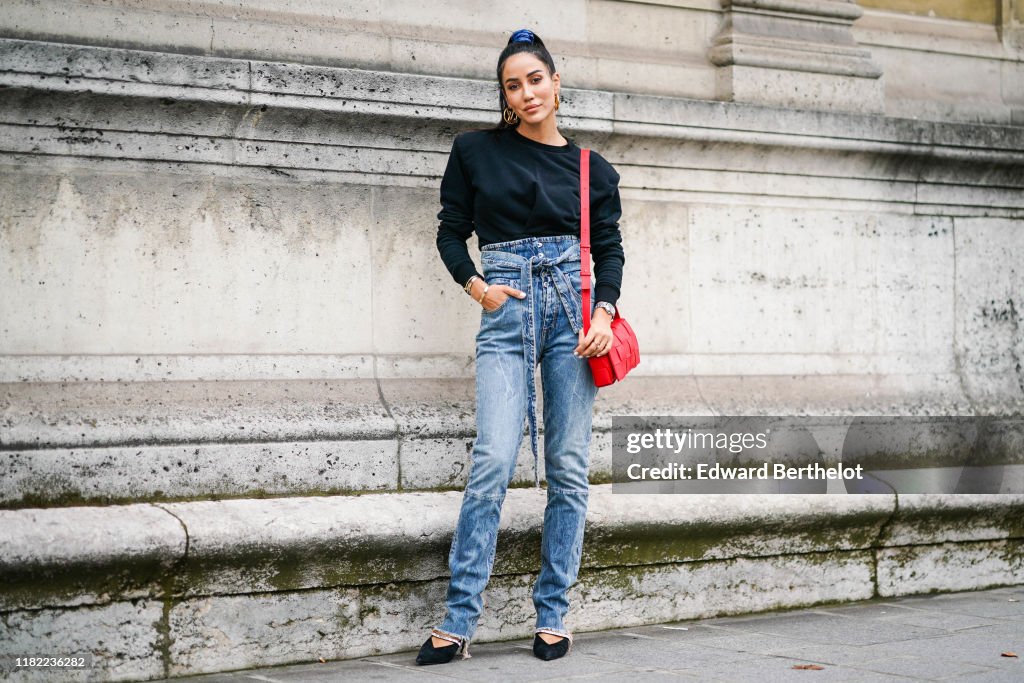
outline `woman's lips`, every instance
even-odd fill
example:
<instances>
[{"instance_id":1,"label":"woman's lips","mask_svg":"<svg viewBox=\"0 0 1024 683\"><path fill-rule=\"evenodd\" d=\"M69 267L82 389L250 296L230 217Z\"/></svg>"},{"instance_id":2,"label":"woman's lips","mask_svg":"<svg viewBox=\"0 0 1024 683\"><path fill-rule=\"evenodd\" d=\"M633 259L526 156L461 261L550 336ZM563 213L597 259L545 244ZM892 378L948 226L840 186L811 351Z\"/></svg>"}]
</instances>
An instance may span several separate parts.
<instances>
[{"instance_id":1,"label":"woman's lips","mask_svg":"<svg viewBox=\"0 0 1024 683\"><path fill-rule=\"evenodd\" d=\"M532 111L539 108L540 107L539 103L538 105L534 105L526 108L525 111L528 112Z\"/></svg>"}]
</instances>

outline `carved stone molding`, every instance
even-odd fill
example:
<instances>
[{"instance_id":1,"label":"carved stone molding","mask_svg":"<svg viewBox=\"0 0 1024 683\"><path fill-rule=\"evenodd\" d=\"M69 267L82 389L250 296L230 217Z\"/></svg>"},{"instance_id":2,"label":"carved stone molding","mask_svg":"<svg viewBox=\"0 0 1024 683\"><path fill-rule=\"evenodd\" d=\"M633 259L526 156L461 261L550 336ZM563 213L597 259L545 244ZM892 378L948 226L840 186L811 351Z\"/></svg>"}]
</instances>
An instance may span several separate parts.
<instances>
[{"instance_id":1,"label":"carved stone molding","mask_svg":"<svg viewBox=\"0 0 1024 683\"><path fill-rule=\"evenodd\" d=\"M882 69L872 61L870 51L858 45L851 32L852 23L864 13L854 0L721 0L725 12L723 25L711 42L708 59L719 68L717 79L718 99L798 108L864 112L880 112L884 111Z\"/></svg>"}]
</instances>

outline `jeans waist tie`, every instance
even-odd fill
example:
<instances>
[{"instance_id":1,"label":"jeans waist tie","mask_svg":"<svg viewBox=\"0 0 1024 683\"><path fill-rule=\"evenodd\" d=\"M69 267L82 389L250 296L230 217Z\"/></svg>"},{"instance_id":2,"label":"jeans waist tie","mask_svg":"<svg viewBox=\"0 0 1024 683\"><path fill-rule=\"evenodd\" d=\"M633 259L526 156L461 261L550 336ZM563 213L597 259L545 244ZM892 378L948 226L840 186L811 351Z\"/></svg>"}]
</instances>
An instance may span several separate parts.
<instances>
[{"instance_id":1,"label":"jeans waist tie","mask_svg":"<svg viewBox=\"0 0 1024 683\"><path fill-rule=\"evenodd\" d=\"M534 275L546 271L550 272L555 290L572 328L577 334L582 327L582 313L575 286L570 278L559 266L565 262L579 261L579 249L568 249L555 259L539 254L523 260L520 271L521 282L525 284L527 299L532 304L524 308L523 335L524 359L528 365L527 380L528 406L528 415L531 445L534 462L534 473L535 487L540 488L538 452L539 448L538 423L536 410L537 396L535 377L535 370L537 366L538 322L535 318L534 305Z\"/></svg>"}]
</instances>

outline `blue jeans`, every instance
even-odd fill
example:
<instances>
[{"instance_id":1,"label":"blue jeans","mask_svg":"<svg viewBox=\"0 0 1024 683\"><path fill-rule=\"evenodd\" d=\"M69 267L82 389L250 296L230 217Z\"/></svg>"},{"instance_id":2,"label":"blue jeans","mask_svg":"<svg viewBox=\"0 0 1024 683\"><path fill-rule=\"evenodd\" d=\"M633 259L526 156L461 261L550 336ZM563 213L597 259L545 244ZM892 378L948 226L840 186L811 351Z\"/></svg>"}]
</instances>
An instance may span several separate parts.
<instances>
[{"instance_id":1,"label":"blue jeans","mask_svg":"<svg viewBox=\"0 0 1024 683\"><path fill-rule=\"evenodd\" d=\"M580 563L589 490L588 476L593 404L597 391L587 359L573 356L582 324L579 239L568 235L522 239L483 246L481 256L484 277L490 285L503 284L527 292L524 300L511 296L493 313L482 309L476 349L477 436L473 448L469 475L449 556L451 576L447 594L447 616L437 631L461 640L465 655L483 607L481 595L488 582L493 565L501 508L514 472L525 420L529 421L535 483L538 487L535 367L540 363L543 392L544 447L547 494L542 540L540 572L532 595L537 614L536 630L571 637L563 622L569 607L567 591L576 580Z\"/></svg>"}]
</instances>

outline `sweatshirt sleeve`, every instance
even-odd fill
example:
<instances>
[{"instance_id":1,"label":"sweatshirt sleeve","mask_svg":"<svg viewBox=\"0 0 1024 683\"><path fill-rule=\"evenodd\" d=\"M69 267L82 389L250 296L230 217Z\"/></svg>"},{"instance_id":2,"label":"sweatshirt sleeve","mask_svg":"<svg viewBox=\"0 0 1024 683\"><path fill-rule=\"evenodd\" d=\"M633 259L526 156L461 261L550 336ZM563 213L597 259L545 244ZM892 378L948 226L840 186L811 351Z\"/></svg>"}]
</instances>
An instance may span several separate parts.
<instances>
[{"instance_id":1,"label":"sweatshirt sleeve","mask_svg":"<svg viewBox=\"0 0 1024 683\"><path fill-rule=\"evenodd\" d=\"M595 301L606 301L614 305L619 298L625 257L621 242L621 234L618 222L622 213L619 192L619 175L609 163L597 154L592 153L591 210L591 248L597 285L594 291Z\"/></svg>"},{"instance_id":2,"label":"sweatshirt sleeve","mask_svg":"<svg viewBox=\"0 0 1024 683\"><path fill-rule=\"evenodd\" d=\"M442 208L438 214L439 224L436 237L436 246L445 265L456 282L461 286L478 271L468 252L467 241L474 230L473 215L473 189L462 158L462 135L457 135L454 141L440 187L440 200Z\"/></svg>"}]
</instances>

